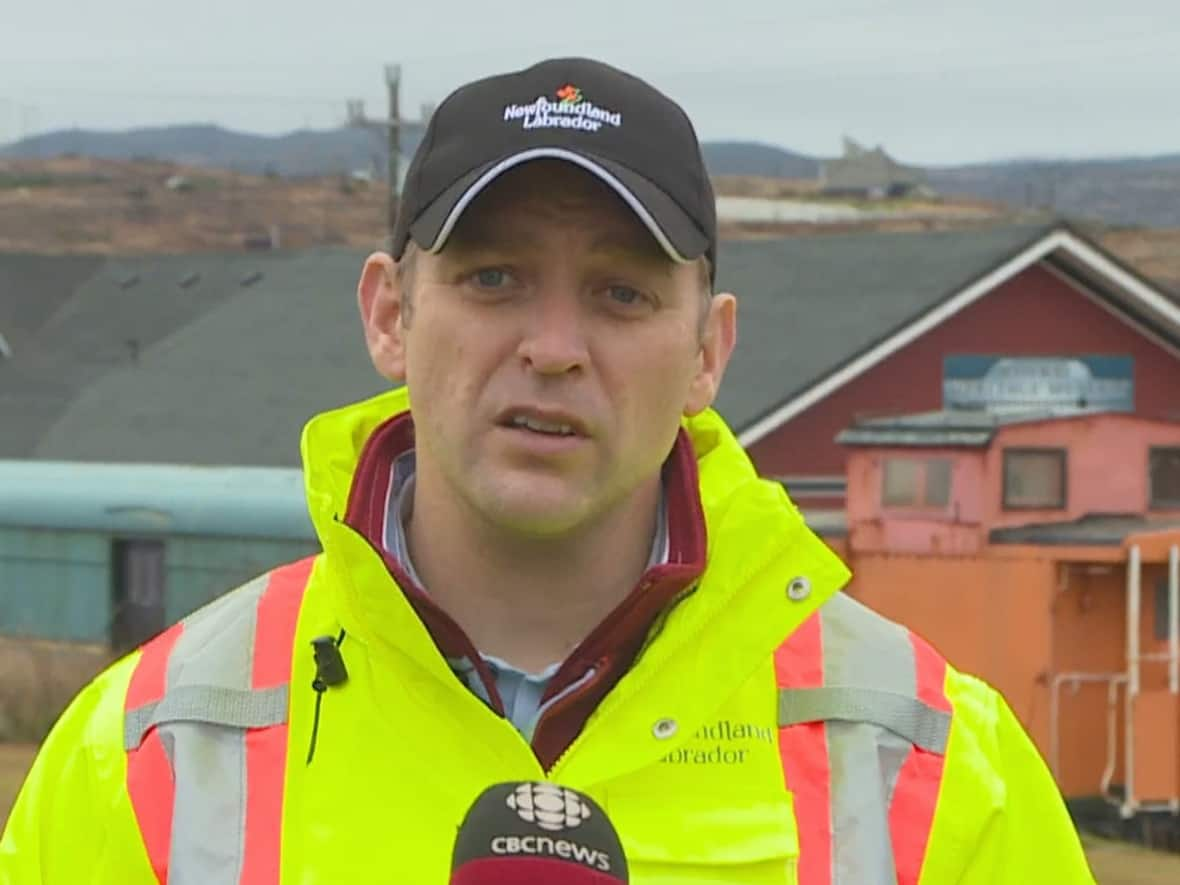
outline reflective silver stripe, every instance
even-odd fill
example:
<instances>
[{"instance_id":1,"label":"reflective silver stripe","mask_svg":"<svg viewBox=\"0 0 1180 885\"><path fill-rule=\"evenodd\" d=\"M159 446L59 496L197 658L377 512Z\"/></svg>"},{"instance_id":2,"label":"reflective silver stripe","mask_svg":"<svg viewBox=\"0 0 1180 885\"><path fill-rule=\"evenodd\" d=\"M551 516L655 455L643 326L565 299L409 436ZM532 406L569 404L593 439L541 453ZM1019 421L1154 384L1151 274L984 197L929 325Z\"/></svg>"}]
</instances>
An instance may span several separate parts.
<instances>
[{"instance_id":1,"label":"reflective silver stripe","mask_svg":"<svg viewBox=\"0 0 1180 885\"><path fill-rule=\"evenodd\" d=\"M245 731L190 722L173 722L160 726L161 737L174 745L173 763L175 794L168 885L239 885L244 858L245 824Z\"/></svg>"},{"instance_id":2,"label":"reflective silver stripe","mask_svg":"<svg viewBox=\"0 0 1180 885\"><path fill-rule=\"evenodd\" d=\"M251 689L253 669L253 645L257 616L257 604L269 582L269 575L262 575L206 609L202 609L185 621L185 627L171 654L167 676L167 694L179 686L200 685L247 691Z\"/></svg>"},{"instance_id":3,"label":"reflective silver stripe","mask_svg":"<svg viewBox=\"0 0 1180 885\"><path fill-rule=\"evenodd\" d=\"M168 691L160 703L146 705L128 713L125 722L125 749L129 751L137 748L148 729L163 723L184 721L239 728L259 728L281 724L287 721L289 689L286 685L258 691L246 691L203 685L184 685Z\"/></svg>"},{"instance_id":4,"label":"reflective silver stripe","mask_svg":"<svg viewBox=\"0 0 1180 885\"><path fill-rule=\"evenodd\" d=\"M908 744L900 754L896 743L880 744L881 730L870 723L829 722L826 729L829 749L831 818L833 839L832 854L832 885L897 885L892 843L887 814L889 786L885 768L899 768L909 750Z\"/></svg>"},{"instance_id":5,"label":"reflective silver stripe","mask_svg":"<svg viewBox=\"0 0 1180 885\"><path fill-rule=\"evenodd\" d=\"M211 727L192 722L167 722L157 713L163 731L174 737L175 800L169 868L169 885L237 885L240 877L246 820L245 730L223 727ZM270 580L264 574L233 594L235 602L190 619L170 658L166 695L160 706L171 703L168 698L198 689L191 697L212 700L211 688L240 695L251 693L258 603Z\"/></svg>"},{"instance_id":6,"label":"reflective silver stripe","mask_svg":"<svg viewBox=\"0 0 1180 885\"><path fill-rule=\"evenodd\" d=\"M189 713L178 718L194 719L194 692L214 693L220 691L243 693L250 691L257 603L268 583L268 575L263 575L237 590L227 594L185 619L184 629L170 655L165 680L165 695L161 701L128 711L125 718L125 749L137 748L148 727L166 721L170 708Z\"/></svg>"},{"instance_id":7,"label":"reflective silver stripe","mask_svg":"<svg viewBox=\"0 0 1180 885\"><path fill-rule=\"evenodd\" d=\"M952 717L918 699L916 659L908 631L840 593L820 609L824 672L823 687L779 692L780 725L824 720L830 772L832 885L897 885L889 818L890 802L903 764L915 746L936 753L945 753Z\"/></svg>"},{"instance_id":8,"label":"reflective silver stripe","mask_svg":"<svg viewBox=\"0 0 1180 885\"><path fill-rule=\"evenodd\" d=\"M269 583L269 575L263 575L189 616L168 660L163 699L127 712L125 719L125 747L136 748L149 728L157 729L174 774L174 797L168 880L171 885L238 885L242 870L246 816L246 729L285 723L288 713L288 686L259 691L252 689L255 638L258 602Z\"/></svg>"},{"instance_id":9,"label":"reflective silver stripe","mask_svg":"<svg viewBox=\"0 0 1180 885\"><path fill-rule=\"evenodd\" d=\"M878 755L881 761L881 774L882 780L886 787L885 792L887 807L891 805L895 788L902 768L911 751L911 744L903 737L891 732L877 734L878 750Z\"/></svg>"},{"instance_id":10,"label":"reflective silver stripe","mask_svg":"<svg viewBox=\"0 0 1180 885\"><path fill-rule=\"evenodd\" d=\"M779 691L778 708L778 725L782 727L807 722L829 721L866 722L880 726L904 738L910 743L930 752L945 753L951 722L950 714L931 707L916 698L873 689L850 686L833 686L813 689L784 689Z\"/></svg>"},{"instance_id":11,"label":"reflective silver stripe","mask_svg":"<svg viewBox=\"0 0 1180 885\"><path fill-rule=\"evenodd\" d=\"M824 653L824 684L832 686L848 685L867 686L911 697L916 696L917 682L913 653L907 630L896 623L890 622L841 592L832 598L821 610L822 638Z\"/></svg>"}]
</instances>

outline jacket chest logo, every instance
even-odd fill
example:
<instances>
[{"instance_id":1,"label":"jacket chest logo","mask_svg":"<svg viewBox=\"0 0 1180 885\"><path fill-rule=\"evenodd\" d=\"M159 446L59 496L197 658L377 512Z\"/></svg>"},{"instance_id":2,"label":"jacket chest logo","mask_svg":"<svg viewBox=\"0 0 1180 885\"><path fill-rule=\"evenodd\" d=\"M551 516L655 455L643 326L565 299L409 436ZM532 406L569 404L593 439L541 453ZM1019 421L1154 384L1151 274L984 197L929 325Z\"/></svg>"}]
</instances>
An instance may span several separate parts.
<instances>
[{"instance_id":1,"label":"jacket chest logo","mask_svg":"<svg viewBox=\"0 0 1180 885\"><path fill-rule=\"evenodd\" d=\"M689 742L664 756L660 761L665 764L726 766L743 765L759 750L773 750L775 746L775 737L773 728L744 722L722 719L702 727L695 732Z\"/></svg>"}]
</instances>

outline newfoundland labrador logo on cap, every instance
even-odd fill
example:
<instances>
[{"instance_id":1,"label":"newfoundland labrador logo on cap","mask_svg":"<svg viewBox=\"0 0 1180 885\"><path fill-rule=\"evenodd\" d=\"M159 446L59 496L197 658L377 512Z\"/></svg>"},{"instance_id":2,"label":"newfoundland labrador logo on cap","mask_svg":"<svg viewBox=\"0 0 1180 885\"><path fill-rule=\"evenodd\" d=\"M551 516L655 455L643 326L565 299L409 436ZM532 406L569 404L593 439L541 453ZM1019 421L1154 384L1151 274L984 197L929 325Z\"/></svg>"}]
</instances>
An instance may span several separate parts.
<instances>
[{"instance_id":1,"label":"newfoundland labrador logo on cap","mask_svg":"<svg viewBox=\"0 0 1180 885\"><path fill-rule=\"evenodd\" d=\"M622 114L600 107L585 99L581 90L573 84L565 84L555 92L556 101L541 95L530 104L511 104L504 107L504 122L521 120L523 129L555 128L597 131L604 125L621 126Z\"/></svg>"}]
</instances>

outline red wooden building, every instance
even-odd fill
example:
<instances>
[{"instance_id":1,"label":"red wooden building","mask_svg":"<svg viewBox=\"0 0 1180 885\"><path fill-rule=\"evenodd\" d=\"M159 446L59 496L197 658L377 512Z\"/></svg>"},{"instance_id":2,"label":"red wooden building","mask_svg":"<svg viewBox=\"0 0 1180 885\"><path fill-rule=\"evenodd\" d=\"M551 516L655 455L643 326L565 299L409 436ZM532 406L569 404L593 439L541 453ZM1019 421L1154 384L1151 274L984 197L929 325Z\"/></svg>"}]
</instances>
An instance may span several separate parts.
<instances>
[{"instance_id":1,"label":"red wooden building","mask_svg":"<svg viewBox=\"0 0 1180 885\"><path fill-rule=\"evenodd\" d=\"M802 507L818 509L843 506L846 451L836 443L836 434L865 416L939 410L947 406L949 370L970 358L1010 359L1035 365L1030 358L1114 360L1122 367L1114 381L1123 386L1124 410L1143 417L1180 418L1180 300L1122 264L1071 227L1061 225L1045 228L1003 228L986 231L910 234L857 234L760 244L750 255L767 261L768 250L781 249L779 275L762 274L772 284L744 291L741 269L721 264L722 284L730 270L739 299L739 343L733 372L721 394L720 409L734 424L762 475L781 478ZM1019 382L1044 388L1053 381L1026 374ZM730 263L743 260L731 251L722 257ZM1032 398L1043 401L1043 389Z\"/></svg>"}]
</instances>

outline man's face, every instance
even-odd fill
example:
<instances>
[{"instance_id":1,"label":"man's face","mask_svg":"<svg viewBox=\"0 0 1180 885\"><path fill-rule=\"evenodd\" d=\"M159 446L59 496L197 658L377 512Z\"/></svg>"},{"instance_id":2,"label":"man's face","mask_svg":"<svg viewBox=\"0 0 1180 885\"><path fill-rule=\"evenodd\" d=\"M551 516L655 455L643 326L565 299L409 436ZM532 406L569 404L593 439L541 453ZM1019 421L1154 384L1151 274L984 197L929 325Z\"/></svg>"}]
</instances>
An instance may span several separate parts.
<instances>
[{"instance_id":1,"label":"man's face","mask_svg":"<svg viewBox=\"0 0 1180 885\"><path fill-rule=\"evenodd\" d=\"M412 273L389 287L401 304L393 350L374 349L374 361L386 377L407 382L413 403L420 475L432 474L486 520L517 535L562 535L605 515L646 483L653 483L673 445L682 414L693 414L710 405L732 344L733 297L706 298L699 265L677 265L666 256L628 207L595 177L565 162L534 160L502 175L468 207L440 255L416 254Z\"/></svg>"}]
</instances>

